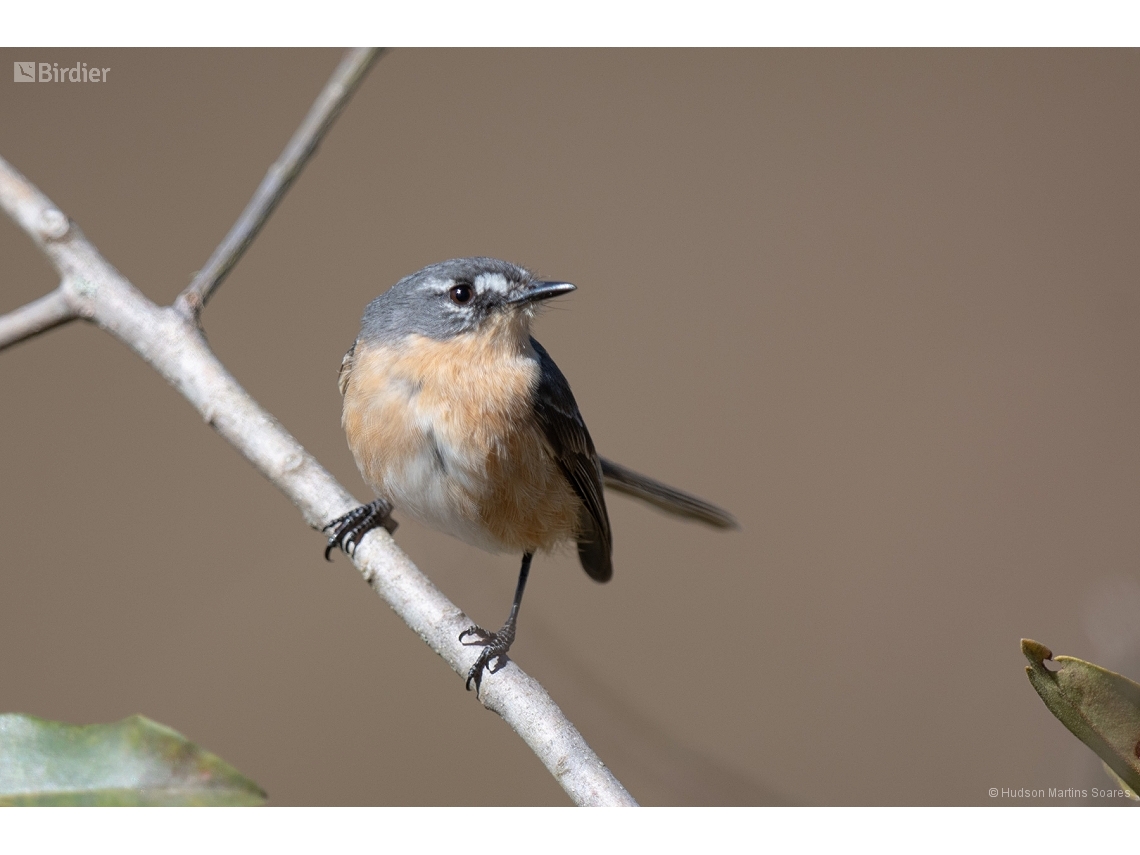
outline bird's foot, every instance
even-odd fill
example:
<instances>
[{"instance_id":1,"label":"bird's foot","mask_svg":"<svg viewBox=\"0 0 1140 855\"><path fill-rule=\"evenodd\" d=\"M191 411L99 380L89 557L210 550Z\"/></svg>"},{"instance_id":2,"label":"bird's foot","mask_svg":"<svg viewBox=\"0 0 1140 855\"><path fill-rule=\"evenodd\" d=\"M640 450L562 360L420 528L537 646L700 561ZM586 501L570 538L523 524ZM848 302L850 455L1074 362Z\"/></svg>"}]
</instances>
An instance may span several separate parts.
<instances>
[{"instance_id":1,"label":"bird's foot","mask_svg":"<svg viewBox=\"0 0 1140 855\"><path fill-rule=\"evenodd\" d=\"M477 626L472 626L460 633L459 641L466 646L481 646L485 647L476 661L469 671L466 682L466 689L470 690L473 681L478 697L484 672L493 674L504 668L509 661L507 654L515 638L515 624L509 620L498 632L489 632Z\"/></svg>"},{"instance_id":2,"label":"bird's foot","mask_svg":"<svg viewBox=\"0 0 1140 855\"><path fill-rule=\"evenodd\" d=\"M396 530L398 523L390 517L392 505L383 499L377 499L371 503L359 506L348 513L334 520L324 527L321 531L331 531L325 551L325 559L331 561L331 551L338 547L348 555L353 555L356 547L368 532L378 527L383 527L391 534Z\"/></svg>"}]
</instances>

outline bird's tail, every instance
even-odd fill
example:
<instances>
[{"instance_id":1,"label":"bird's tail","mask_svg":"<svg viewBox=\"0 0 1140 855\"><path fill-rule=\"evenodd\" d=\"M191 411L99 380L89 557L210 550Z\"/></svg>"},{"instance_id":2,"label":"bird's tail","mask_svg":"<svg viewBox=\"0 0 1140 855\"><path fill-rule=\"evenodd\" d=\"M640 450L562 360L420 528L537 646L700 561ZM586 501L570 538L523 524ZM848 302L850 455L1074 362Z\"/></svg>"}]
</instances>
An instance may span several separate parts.
<instances>
[{"instance_id":1,"label":"bird's tail","mask_svg":"<svg viewBox=\"0 0 1140 855\"><path fill-rule=\"evenodd\" d=\"M702 522L717 528L736 529L739 525L733 516L726 511L699 498L676 489L600 457L600 462L606 488L638 498L668 513Z\"/></svg>"}]
</instances>

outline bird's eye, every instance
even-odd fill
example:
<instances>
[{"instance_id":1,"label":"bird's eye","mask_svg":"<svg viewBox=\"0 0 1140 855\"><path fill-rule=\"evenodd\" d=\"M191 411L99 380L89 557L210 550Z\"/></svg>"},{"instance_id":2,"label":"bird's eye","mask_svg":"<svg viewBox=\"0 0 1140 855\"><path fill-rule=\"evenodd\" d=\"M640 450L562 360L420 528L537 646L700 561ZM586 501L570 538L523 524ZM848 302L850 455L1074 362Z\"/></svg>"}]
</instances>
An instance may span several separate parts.
<instances>
[{"instance_id":1,"label":"bird's eye","mask_svg":"<svg viewBox=\"0 0 1140 855\"><path fill-rule=\"evenodd\" d=\"M449 293L452 302L458 305L465 305L469 303L474 295L474 291L471 285L467 284L458 284L450 288Z\"/></svg>"}]
</instances>

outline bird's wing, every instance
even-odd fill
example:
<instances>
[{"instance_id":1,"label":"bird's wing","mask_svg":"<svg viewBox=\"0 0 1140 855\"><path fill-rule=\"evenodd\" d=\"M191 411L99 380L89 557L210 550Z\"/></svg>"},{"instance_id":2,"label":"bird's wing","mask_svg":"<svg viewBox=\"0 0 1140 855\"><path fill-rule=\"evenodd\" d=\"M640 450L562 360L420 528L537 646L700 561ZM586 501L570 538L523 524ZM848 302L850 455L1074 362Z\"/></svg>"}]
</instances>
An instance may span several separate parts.
<instances>
[{"instance_id":1,"label":"bird's wing","mask_svg":"<svg viewBox=\"0 0 1140 855\"><path fill-rule=\"evenodd\" d=\"M354 356L357 343L355 340L344 356L338 374L338 388L342 397L344 396L354 363Z\"/></svg>"},{"instance_id":2,"label":"bird's wing","mask_svg":"<svg viewBox=\"0 0 1140 855\"><path fill-rule=\"evenodd\" d=\"M544 348L532 337L531 343L539 358L540 378L535 397L535 411L556 460L571 485L582 501L585 509L578 541L579 556L583 567L590 576L599 581L607 581L612 575L612 549L611 532L604 498L602 469L592 441L566 379Z\"/></svg>"}]
</instances>

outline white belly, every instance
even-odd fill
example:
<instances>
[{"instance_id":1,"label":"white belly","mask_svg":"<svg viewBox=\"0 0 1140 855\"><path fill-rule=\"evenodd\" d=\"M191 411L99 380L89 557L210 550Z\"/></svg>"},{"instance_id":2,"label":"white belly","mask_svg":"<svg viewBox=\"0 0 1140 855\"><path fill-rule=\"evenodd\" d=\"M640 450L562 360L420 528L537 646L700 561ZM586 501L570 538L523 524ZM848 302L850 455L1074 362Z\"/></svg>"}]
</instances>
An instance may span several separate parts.
<instances>
[{"instance_id":1,"label":"white belly","mask_svg":"<svg viewBox=\"0 0 1140 855\"><path fill-rule=\"evenodd\" d=\"M385 465L382 483L375 485L395 506L423 524L458 538L470 544L492 552L505 552L509 548L489 536L480 519L480 507L489 490L485 455L464 455L446 438L438 436L431 426L440 422L417 412L415 406L409 406L410 420L413 424L408 433L412 439L408 444L407 452Z\"/></svg>"}]
</instances>

